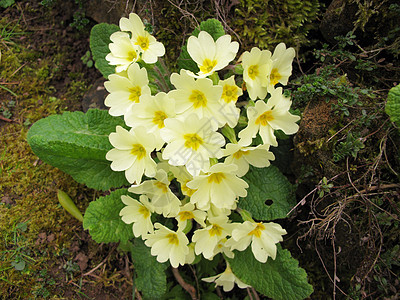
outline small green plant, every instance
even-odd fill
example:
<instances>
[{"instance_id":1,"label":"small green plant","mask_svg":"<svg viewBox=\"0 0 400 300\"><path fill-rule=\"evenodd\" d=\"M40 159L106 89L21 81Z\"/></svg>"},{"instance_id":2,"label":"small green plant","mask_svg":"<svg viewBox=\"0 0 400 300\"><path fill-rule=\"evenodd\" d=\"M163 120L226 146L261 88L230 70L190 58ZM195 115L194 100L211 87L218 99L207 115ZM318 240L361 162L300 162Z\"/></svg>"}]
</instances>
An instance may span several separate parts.
<instances>
[{"instance_id":1,"label":"small green plant","mask_svg":"<svg viewBox=\"0 0 400 300\"><path fill-rule=\"evenodd\" d=\"M82 62L89 68L93 67L94 63L91 57L91 52L88 50L81 58Z\"/></svg>"},{"instance_id":2,"label":"small green plant","mask_svg":"<svg viewBox=\"0 0 400 300\"><path fill-rule=\"evenodd\" d=\"M357 158L357 153L366 146L364 144L362 138L356 137L350 132L349 132L347 136L346 141L342 142L341 142L337 145L336 146L333 151L333 159L336 163L337 162L349 156L352 156L353 158Z\"/></svg>"},{"instance_id":3,"label":"small green plant","mask_svg":"<svg viewBox=\"0 0 400 300\"><path fill-rule=\"evenodd\" d=\"M323 177L320 184L318 192L318 196L321 198L326 194L324 193L329 193L331 188L334 186L333 183L329 183L329 185L326 177Z\"/></svg>"}]
</instances>

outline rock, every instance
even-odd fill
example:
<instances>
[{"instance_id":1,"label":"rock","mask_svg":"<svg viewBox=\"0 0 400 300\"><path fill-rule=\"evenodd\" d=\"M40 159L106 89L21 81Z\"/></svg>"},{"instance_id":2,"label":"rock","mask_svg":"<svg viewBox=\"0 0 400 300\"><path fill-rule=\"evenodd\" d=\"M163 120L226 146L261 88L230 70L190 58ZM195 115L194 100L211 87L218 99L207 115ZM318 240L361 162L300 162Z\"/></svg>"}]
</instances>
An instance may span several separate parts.
<instances>
[{"instance_id":1,"label":"rock","mask_svg":"<svg viewBox=\"0 0 400 300\"><path fill-rule=\"evenodd\" d=\"M108 109L104 104L105 99L108 94L104 87L105 78L101 77L95 81L92 87L85 94L82 101L82 110L86 113L88 109L93 108L104 109Z\"/></svg>"}]
</instances>

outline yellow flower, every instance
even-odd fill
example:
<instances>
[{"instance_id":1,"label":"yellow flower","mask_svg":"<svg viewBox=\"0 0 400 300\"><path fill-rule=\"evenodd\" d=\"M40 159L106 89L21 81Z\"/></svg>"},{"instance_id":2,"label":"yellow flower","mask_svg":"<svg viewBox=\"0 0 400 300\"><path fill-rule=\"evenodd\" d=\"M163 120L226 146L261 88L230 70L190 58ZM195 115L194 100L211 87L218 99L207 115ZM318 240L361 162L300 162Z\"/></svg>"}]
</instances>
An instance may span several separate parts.
<instances>
[{"instance_id":1,"label":"yellow flower","mask_svg":"<svg viewBox=\"0 0 400 300\"><path fill-rule=\"evenodd\" d=\"M110 108L109 113L113 116L119 116L128 114L131 111L133 106L139 103L143 96L152 94L148 85L149 82L146 69L141 67L136 63L130 65L125 76L114 74L109 75L108 79L110 80L104 83L106 90L110 93L105 100L105 105Z\"/></svg>"},{"instance_id":2,"label":"yellow flower","mask_svg":"<svg viewBox=\"0 0 400 300\"><path fill-rule=\"evenodd\" d=\"M236 176L237 166L232 164L228 165L223 163L219 163L212 166L206 174L197 176L191 181L187 183L188 187L196 190L190 199L191 203L196 204L199 209L204 210L209 210L212 202L217 208L234 209L236 208L236 204L238 197L246 197L248 185L244 180L239 178Z\"/></svg>"},{"instance_id":3,"label":"yellow flower","mask_svg":"<svg viewBox=\"0 0 400 300\"><path fill-rule=\"evenodd\" d=\"M208 158L220 158L222 154L221 148L225 143L225 139L221 134L216 132L217 128L206 118L199 118L196 114L192 114L182 121L177 119L170 118L165 120L165 127L160 130L160 134L163 140L168 143L162 154L163 159L168 160L170 165L177 166L181 166L185 165L189 173L194 176L199 174L201 170L205 170L209 168L210 163Z\"/></svg>"},{"instance_id":4,"label":"yellow flower","mask_svg":"<svg viewBox=\"0 0 400 300\"><path fill-rule=\"evenodd\" d=\"M145 127L138 127L128 132L128 131L120 126L116 126L116 132L110 134L109 137L110 143L115 147L106 153L106 159L112 161L111 165L111 169L115 171L125 171L125 176L130 183L140 183L143 175L144 174L149 177L153 177L156 172L156 164L151 157L151 153L155 148L155 138L153 134L147 133Z\"/></svg>"},{"instance_id":5,"label":"yellow flower","mask_svg":"<svg viewBox=\"0 0 400 300\"><path fill-rule=\"evenodd\" d=\"M191 57L197 64L200 70L197 76L190 72L188 73L199 78L204 78L216 71L220 70L227 66L234 58L239 48L239 44L236 42L231 42L231 36L227 35L221 36L215 41L209 33L205 31L200 31L198 37L192 36L189 37L187 47L188 52Z\"/></svg>"},{"instance_id":6,"label":"yellow flower","mask_svg":"<svg viewBox=\"0 0 400 300\"><path fill-rule=\"evenodd\" d=\"M299 116L293 115L289 112L291 101L282 94L282 88L280 87L271 92L271 96L266 103L264 101L260 100L256 102L254 107L248 107L247 111L248 123L246 128L239 132L240 143L243 145L250 145L253 137L254 139L259 132L264 144L275 146L279 145L274 134L274 130L281 130L286 134L293 134L297 132L299 127L296 123L300 118Z\"/></svg>"},{"instance_id":7,"label":"yellow flower","mask_svg":"<svg viewBox=\"0 0 400 300\"><path fill-rule=\"evenodd\" d=\"M255 47L249 52L247 51L243 53L242 57L243 75L243 79L246 84L247 90L251 99L256 100L257 98L261 99L265 98L267 94L268 76L271 72L272 65L271 52L267 50L261 50Z\"/></svg>"},{"instance_id":8,"label":"yellow flower","mask_svg":"<svg viewBox=\"0 0 400 300\"><path fill-rule=\"evenodd\" d=\"M154 233L153 225L151 219L151 213L154 212L154 208L152 204L148 202L148 198L144 195L139 196L140 202L126 195L122 195L121 198L122 202L126 205L120 212L119 214L122 218L122 221L128 224L133 223L133 232L135 237L144 236L149 233Z\"/></svg>"},{"instance_id":9,"label":"yellow flower","mask_svg":"<svg viewBox=\"0 0 400 300\"><path fill-rule=\"evenodd\" d=\"M135 62L139 59L139 49L133 42L130 38L128 33L118 31L114 33L110 36L110 40L113 42L109 44L110 53L104 58L108 61L110 65L116 65L116 72L118 73L127 70L130 65Z\"/></svg>"},{"instance_id":10,"label":"yellow flower","mask_svg":"<svg viewBox=\"0 0 400 300\"><path fill-rule=\"evenodd\" d=\"M227 266L224 272L215 276L204 278L201 280L208 282L215 282L217 287L218 286L222 286L224 291L227 292L231 291L233 288L235 283L237 284L239 288L243 289L249 287L251 287L250 286L244 283L238 278L234 275L228 263L227 262Z\"/></svg>"},{"instance_id":11,"label":"yellow flower","mask_svg":"<svg viewBox=\"0 0 400 300\"><path fill-rule=\"evenodd\" d=\"M291 74L292 70L292 63L295 56L295 52L294 48L287 48L286 50L286 46L283 42L277 45L271 58L272 60L272 64L271 71L269 75L268 90L272 91L277 83L281 83L282 85L286 85Z\"/></svg>"},{"instance_id":12,"label":"yellow flower","mask_svg":"<svg viewBox=\"0 0 400 300\"><path fill-rule=\"evenodd\" d=\"M165 54L165 49L163 43L157 42L155 38L146 31L142 21L138 15L134 13L130 13L128 18L121 18L119 23L122 31L130 31L132 35L131 39L133 44L138 47L139 51L141 54L141 58L145 63L152 64L157 62L157 59Z\"/></svg>"},{"instance_id":13,"label":"yellow flower","mask_svg":"<svg viewBox=\"0 0 400 300\"><path fill-rule=\"evenodd\" d=\"M238 99L243 93L241 88L236 85L235 81L234 76L232 76L225 80L220 80L217 84L223 88L223 90L220 101L223 108L216 112L216 114L220 114L222 116L218 118L225 121L222 121L226 123L233 129L237 124L239 117L240 113L240 109L236 108L236 103Z\"/></svg>"},{"instance_id":14,"label":"yellow flower","mask_svg":"<svg viewBox=\"0 0 400 300\"><path fill-rule=\"evenodd\" d=\"M275 260L277 250L276 243L283 241L282 235L287 233L279 224L271 222L270 223L254 222L246 221L243 223L234 223L235 227L232 232L232 238L226 242L225 246L230 246L232 250L237 249L235 250L243 251L251 244L253 254L258 261L265 263L269 257Z\"/></svg>"},{"instance_id":15,"label":"yellow flower","mask_svg":"<svg viewBox=\"0 0 400 300\"><path fill-rule=\"evenodd\" d=\"M172 266L172 267L176 268L180 265L184 265L186 261L187 256L189 255L190 251L188 246L189 242L185 234L181 230L175 231L177 232L171 230L159 223L156 223L154 226L157 230L152 234L147 235L145 243L148 247L151 247L151 253L153 256L157 256L157 261L162 263L169 260Z\"/></svg>"}]
</instances>

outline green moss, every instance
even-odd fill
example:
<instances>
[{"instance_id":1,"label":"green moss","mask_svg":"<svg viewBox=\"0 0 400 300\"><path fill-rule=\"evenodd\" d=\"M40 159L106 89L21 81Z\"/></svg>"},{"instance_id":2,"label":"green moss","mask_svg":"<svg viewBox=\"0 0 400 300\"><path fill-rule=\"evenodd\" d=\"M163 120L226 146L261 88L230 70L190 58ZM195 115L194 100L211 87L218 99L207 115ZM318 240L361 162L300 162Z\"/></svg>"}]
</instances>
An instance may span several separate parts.
<instances>
[{"instance_id":1,"label":"green moss","mask_svg":"<svg viewBox=\"0 0 400 300\"><path fill-rule=\"evenodd\" d=\"M57 189L62 189L75 199L79 196L78 207L83 211L93 197L93 192L76 183L70 176L38 160L26 141L26 135L30 124L49 115L59 113L69 108L66 104L79 101L86 87L86 83L80 80L71 83L68 93L54 98L55 88L51 86L52 79L60 75L65 58L63 54L45 57L42 53L14 44L14 39L5 40L0 37L0 48L2 55L0 63L0 82L5 82L12 93L0 88L0 98L3 103L15 103L8 107L12 122L8 123L3 122L0 127L0 147L0 238L2 242L0 246L0 289L5 294L25 299L46 296L54 287L43 280L48 279L44 274L54 265L63 249L68 247L74 233L81 224L74 219L59 205L56 194ZM9 23L3 18L0 22L0 33ZM40 240L40 235L51 236L51 239ZM73 100L66 101L65 98L73 95ZM13 29L21 33L18 26Z\"/></svg>"},{"instance_id":2,"label":"green moss","mask_svg":"<svg viewBox=\"0 0 400 300\"><path fill-rule=\"evenodd\" d=\"M308 32L317 26L315 21L320 11L320 5L318 0L300 1L302 0L288 0L284 1L272 0L267 1L259 0L240 0L240 4L235 7L235 15L232 19L231 26L240 36L245 47L257 46L263 49L268 49L280 42L283 42L290 46L297 46L309 44L311 42L307 37Z\"/></svg>"}]
</instances>

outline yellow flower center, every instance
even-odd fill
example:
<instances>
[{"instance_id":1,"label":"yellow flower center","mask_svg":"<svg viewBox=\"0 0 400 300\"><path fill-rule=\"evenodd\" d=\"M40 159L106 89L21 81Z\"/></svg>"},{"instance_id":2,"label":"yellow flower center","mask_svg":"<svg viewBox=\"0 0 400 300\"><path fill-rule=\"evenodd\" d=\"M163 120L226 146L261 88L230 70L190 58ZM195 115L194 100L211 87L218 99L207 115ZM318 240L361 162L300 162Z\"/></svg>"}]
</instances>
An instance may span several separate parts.
<instances>
[{"instance_id":1,"label":"yellow flower center","mask_svg":"<svg viewBox=\"0 0 400 300\"><path fill-rule=\"evenodd\" d=\"M213 183L213 182L218 184L221 183L222 180L226 178L224 174L217 172L219 173L214 173L208 176L208 183Z\"/></svg>"},{"instance_id":2,"label":"yellow flower center","mask_svg":"<svg viewBox=\"0 0 400 300\"><path fill-rule=\"evenodd\" d=\"M176 234L172 233L167 234L166 236L168 239L169 244L179 245L179 240Z\"/></svg>"},{"instance_id":3,"label":"yellow flower center","mask_svg":"<svg viewBox=\"0 0 400 300\"><path fill-rule=\"evenodd\" d=\"M281 75L276 68L273 68L270 75L270 81L272 85L276 85L282 77Z\"/></svg>"},{"instance_id":4,"label":"yellow flower center","mask_svg":"<svg viewBox=\"0 0 400 300\"><path fill-rule=\"evenodd\" d=\"M256 227L252 231L247 234L249 235L253 235L258 238L260 238L262 231L266 230L265 229L265 226L261 223L257 223Z\"/></svg>"},{"instance_id":5,"label":"yellow flower center","mask_svg":"<svg viewBox=\"0 0 400 300\"><path fill-rule=\"evenodd\" d=\"M249 151L244 151L240 150L238 151L233 154L233 158L235 159L239 159L244 155L248 155L249 153Z\"/></svg>"},{"instance_id":6,"label":"yellow flower center","mask_svg":"<svg viewBox=\"0 0 400 300\"><path fill-rule=\"evenodd\" d=\"M138 160L140 160L144 158L146 154L146 150L145 149L142 145L138 144L133 144L132 147L131 154L136 156Z\"/></svg>"},{"instance_id":7,"label":"yellow flower center","mask_svg":"<svg viewBox=\"0 0 400 300\"><path fill-rule=\"evenodd\" d=\"M144 36L140 36L137 38L137 42L135 44L139 46L142 50L146 51L149 47L149 41L148 37Z\"/></svg>"},{"instance_id":8,"label":"yellow flower center","mask_svg":"<svg viewBox=\"0 0 400 300\"><path fill-rule=\"evenodd\" d=\"M162 191L163 194L164 192L164 194L168 192L168 186L165 184L159 181L157 181L154 185Z\"/></svg>"},{"instance_id":9,"label":"yellow flower center","mask_svg":"<svg viewBox=\"0 0 400 300\"><path fill-rule=\"evenodd\" d=\"M203 142L202 138L195 133L193 134L186 134L183 136L185 141L184 145L186 148L190 148L194 150L195 151L197 151L201 144L202 146Z\"/></svg>"},{"instance_id":10,"label":"yellow flower center","mask_svg":"<svg viewBox=\"0 0 400 300\"><path fill-rule=\"evenodd\" d=\"M253 81L259 74L259 72L258 65L251 65L248 69L248 75Z\"/></svg>"},{"instance_id":11,"label":"yellow flower center","mask_svg":"<svg viewBox=\"0 0 400 300\"><path fill-rule=\"evenodd\" d=\"M216 60L211 61L210 59L206 58L203 62L202 66L200 66L200 71L204 73L208 73L216 66L217 62Z\"/></svg>"},{"instance_id":12,"label":"yellow flower center","mask_svg":"<svg viewBox=\"0 0 400 300\"><path fill-rule=\"evenodd\" d=\"M266 126L270 120L271 121L275 119L274 118L272 114L272 111L267 111L263 113L256 119L255 123L256 125L261 124L262 126Z\"/></svg>"},{"instance_id":13,"label":"yellow flower center","mask_svg":"<svg viewBox=\"0 0 400 300\"><path fill-rule=\"evenodd\" d=\"M226 103L235 102L236 102L238 97L237 93L238 87L234 85L224 85L223 89L222 98Z\"/></svg>"},{"instance_id":14,"label":"yellow flower center","mask_svg":"<svg viewBox=\"0 0 400 300\"><path fill-rule=\"evenodd\" d=\"M193 103L193 107L196 109L200 108L201 107L205 107L207 104L207 99L204 94L204 93L198 90L193 90L191 95L189 97L189 101Z\"/></svg>"},{"instance_id":15,"label":"yellow flower center","mask_svg":"<svg viewBox=\"0 0 400 300\"><path fill-rule=\"evenodd\" d=\"M150 212L149 211L146 207L142 205L139 209L140 210L138 210L140 214L142 214L144 218L148 218L150 216Z\"/></svg>"},{"instance_id":16,"label":"yellow flower center","mask_svg":"<svg viewBox=\"0 0 400 300\"><path fill-rule=\"evenodd\" d=\"M189 220L194 218L194 214L190 211L183 211L178 214L179 216L180 221L182 221Z\"/></svg>"},{"instance_id":17,"label":"yellow flower center","mask_svg":"<svg viewBox=\"0 0 400 300\"><path fill-rule=\"evenodd\" d=\"M159 130L160 129L164 127L164 121L167 117L167 115L162 111L157 111L154 113L154 117L152 121L154 124L158 125Z\"/></svg>"},{"instance_id":18,"label":"yellow flower center","mask_svg":"<svg viewBox=\"0 0 400 300\"><path fill-rule=\"evenodd\" d=\"M139 103L139 98L141 95L141 87L137 86L135 87L129 88L130 96L129 95L129 100L135 102L135 103Z\"/></svg>"},{"instance_id":19,"label":"yellow flower center","mask_svg":"<svg viewBox=\"0 0 400 300\"><path fill-rule=\"evenodd\" d=\"M127 54L127 60L132 61L136 61L137 57L137 52L134 50L130 51Z\"/></svg>"},{"instance_id":20,"label":"yellow flower center","mask_svg":"<svg viewBox=\"0 0 400 300\"><path fill-rule=\"evenodd\" d=\"M220 226L216 224L213 224L212 228L209 231L210 236L218 235L216 236L218 236L222 234L222 232L223 228Z\"/></svg>"},{"instance_id":21,"label":"yellow flower center","mask_svg":"<svg viewBox=\"0 0 400 300\"><path fill-rule=\"evenodd\" d=\"M190 188L186 186L186 184L189 180L188 179L185 183L181 184L181 190L183 194L189 196L187 197L191 197L194 193L196 190Z\"/></svg>"}]
</instances>

